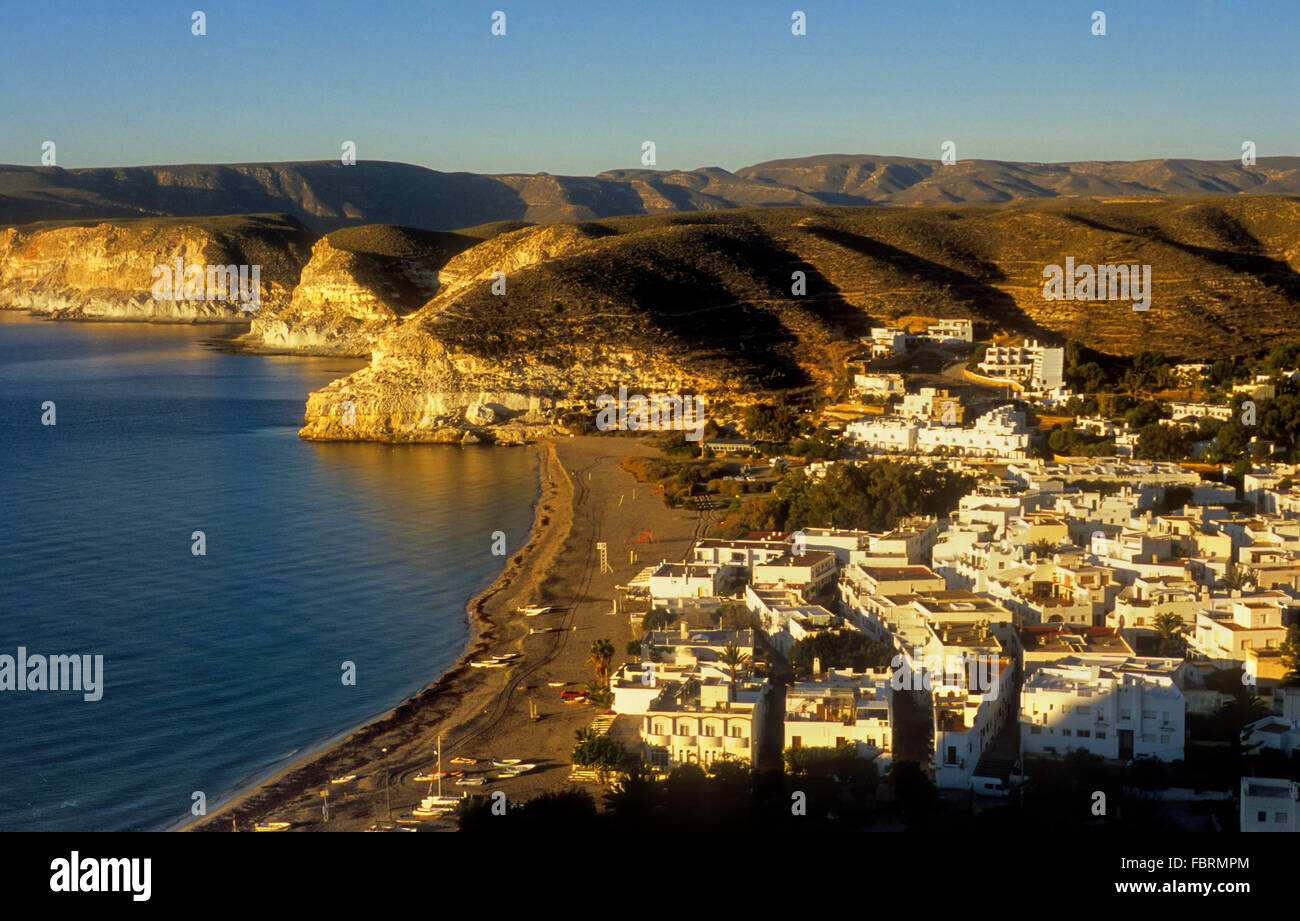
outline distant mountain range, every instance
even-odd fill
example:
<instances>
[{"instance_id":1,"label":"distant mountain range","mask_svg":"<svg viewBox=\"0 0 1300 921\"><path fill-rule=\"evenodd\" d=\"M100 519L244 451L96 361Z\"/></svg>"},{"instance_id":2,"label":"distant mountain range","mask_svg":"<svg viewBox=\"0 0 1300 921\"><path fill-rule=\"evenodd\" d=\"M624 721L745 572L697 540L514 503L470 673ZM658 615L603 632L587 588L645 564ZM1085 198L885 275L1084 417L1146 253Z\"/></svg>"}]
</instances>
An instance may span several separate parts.
<instances>
[{"instance_id":1,"label":"distant mountain range","mask_svg":"<svg viewBox=\"0 0 1300 921\"><path fill-rule=\"evenodd\" d=\"M360 224L392 224L427 230L449 230L498 221L555 222L593 220L616 216L780 206L1012 204L1047 199L1082 199L1096 201L1244 195L1300 195L1300 157L1262 158L1249 168L1237 160L1089 161L1049 164L967 159L947 166L938 161L901 157L832 154L764 162L732 172L711 166L688 171L640 169L609 170L592 177L515 174L447 173L403 163L364 160L347 167L337 161L71 169L0 165L0 224L138 217L190 217L228 214L287 213L319 233Z\"/></svg>"}]
</instances>

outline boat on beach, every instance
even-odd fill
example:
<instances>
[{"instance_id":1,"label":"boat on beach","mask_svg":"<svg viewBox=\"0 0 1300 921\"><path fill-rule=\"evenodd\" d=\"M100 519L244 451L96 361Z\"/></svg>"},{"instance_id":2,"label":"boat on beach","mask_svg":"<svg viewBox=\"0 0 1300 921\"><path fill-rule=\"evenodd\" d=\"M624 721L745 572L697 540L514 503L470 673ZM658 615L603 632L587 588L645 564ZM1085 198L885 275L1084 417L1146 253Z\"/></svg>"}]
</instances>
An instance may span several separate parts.
<instances>
[{"instance_id":1,"label":"boat on beach","mask_svg":"<svg viewBox=\"0 0 1300 921\"><path fill-rule=\"evenodd\" d=\"M478 777L463 777L457 780L457 786L481 786L487 784L487 778L480 776Z\"/></svg>"},{"instance_id":2,"label":"boat on beach","mask_svg":"<svg viewBox=\"0 0 1300 921\"><path fill-rule=\"evenodd\" d=\"M543 605L527 605L517 609L520 613L530 617L549 613L555 610L555 606Z\"/></svg>"},{"instance_id":3,"label":"boat on beach","mask_svg":"<svg viewBox=\"0 0 1300 921\"><path fill-rule=\"evenodd\" d=\"M341 784L350 782L356 780L357 776L358 775L352 774L330 780L330 784Z\"/></svg>"},{"instance_id":4,"label":"boat on beach","mask_svg":"<svg viewBox=\"0 0 1300 921\"><path fill-rule=\"evenodd\" d=\"M412 779L416 782L426 782L436 780L441 776L458 777L462 775L464 771L458 770L450 770L446 771L423 772L415 775Z\"/></svg>"},{"instance_id":5,"label":"boat on beach","mask_svg":"<svg viewBox=\"0 0 1300 921\"><path fill-rule=\"evenodd\" d=\"M467 796L464 792L460 796L442 795L442 778L445 772L441 771L441 737L439 735L437 753L437 768L433 776L438 784L438 794L432 794L433 779L430 780L430 793L422 798L420 805L412 810L411 815L418 818L425 818L443 815L455 810Z\"/></svg>"},{"instance_id":6,"label":"boat on beach","mask_svg":"<svg viewBox=\"0 0 1300 921\"><path fill-rule=\"evenodd\" d=\"M287 830L292 824L286 821L273 821L271 822L260 822L255 824L254 829L255 832L281 832Z\"/></svg>"},{"instance_id":7,"label":"boat on beach","mask_svg":"<svg viewBox=\"0 0 1300 921\"><path fill-rule=\"evenodd\" d=\"M458 765L473 765L477 763L477 759L460 756L455 758L450 759L450 763Z\"/></svg>"}]
</instances>

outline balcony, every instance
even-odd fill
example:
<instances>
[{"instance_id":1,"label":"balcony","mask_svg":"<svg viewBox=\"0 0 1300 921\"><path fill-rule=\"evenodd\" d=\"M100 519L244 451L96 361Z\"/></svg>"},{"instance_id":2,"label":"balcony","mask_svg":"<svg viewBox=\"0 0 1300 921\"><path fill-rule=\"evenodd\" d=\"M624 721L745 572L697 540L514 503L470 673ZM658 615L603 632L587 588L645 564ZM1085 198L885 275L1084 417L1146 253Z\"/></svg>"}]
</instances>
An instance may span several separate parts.
<instances>
[{"instance_id":1,"label":"balcony","mask_svg":"<svg viewBox=\"0 0 1300 921\"><path fill-rule=\"evenodd\" d=\"M699 744L702 749L719 749L723 748L723 737L719 736L699 736Z\"/></svg>"},{"instance_id":2,"label":"balcony","mask_svg":"<svg viewBox=\"0 0 1300 921\"><path fill-rule=\"evenodd\" d=\"M748 752L751 747L749 737L729 737L724 737L725 749L729 751Z\"/></svg>"},{"instance_id":3,"label":"balcony","mask_svg":"<svg viewBox=\"0 0 1300 921\"><path fill-rule=\"evenodd\" d=\"M654 747L661 747L666 748L670 746L673 737L669 735L653 734L643 734L642 738L647 745Z\"/></svg>"}]
</instances>

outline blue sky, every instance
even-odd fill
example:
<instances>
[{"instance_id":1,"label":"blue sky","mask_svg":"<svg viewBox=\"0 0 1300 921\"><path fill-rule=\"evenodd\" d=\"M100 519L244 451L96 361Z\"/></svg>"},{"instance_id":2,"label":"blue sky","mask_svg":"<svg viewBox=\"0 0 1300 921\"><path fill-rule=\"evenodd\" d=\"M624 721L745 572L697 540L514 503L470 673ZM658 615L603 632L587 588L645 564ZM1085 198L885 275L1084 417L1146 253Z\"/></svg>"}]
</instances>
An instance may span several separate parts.
<instances>
[{"instance_id":1,"label":"blue sky","mask_svg":"<svg viewBox=\"0 0 1300 921\"><path fill-rule=\"evenodd\" d=\"M825 153L876 153L937 158L942 141L955 141L958 157L1036 161L1165 157L1237 159L1243 139L1256 142L1259 156L1300 155L1299 0L904 0L707 2L492 0L486 3L320 2L4 2L0 7L5 53L0 60L0 162L38 165L43 140L56 141L60 167L338 158L343 140L355 141L359 159L400 160L443 170L580 174L640 166L641 143L655 141L658 168L738 167L774 158ZM807 13L807 36L791 35L791 11ZM194 8L207 13L207 36L190 32ZM490 35L492 11L506 12L506 36ZM1091 35L1091 12L1105 11L1107 35Z\"/></svg>"}]
</instances>

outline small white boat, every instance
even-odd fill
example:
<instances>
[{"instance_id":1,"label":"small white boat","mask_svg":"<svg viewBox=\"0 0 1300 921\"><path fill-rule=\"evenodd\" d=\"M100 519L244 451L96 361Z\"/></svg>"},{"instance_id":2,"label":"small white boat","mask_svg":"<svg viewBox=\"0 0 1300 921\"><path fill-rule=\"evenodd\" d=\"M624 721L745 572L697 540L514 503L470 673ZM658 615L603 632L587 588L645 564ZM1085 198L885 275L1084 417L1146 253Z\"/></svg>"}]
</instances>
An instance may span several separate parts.
<instances>
[{"instance_id":1,"label":"small white boat","mask_svg":"<svg viewBox=\"0 0 1300 921\"><path fill-rule=\"evenodd\" d=\"M460 765L472 765L477 763L477 759L465 757L462 756L450 759L450 763Z\"/></svg>"},{"instance_id":2,"label":"small white boat","mask_svg":"<svg viewBox=\"0 0 1300 921\"><path fill-rule=\"evenodd\" d=\"M481 786L487 784L487 778L479 776L481 777L463 777L457 780L457 786Z\"/></svg>"},{"instance_id":3,"label":"small white boat","mask_svg":"<svg viewBox=\"0 0 1300 921\"><path fill-rule=\"evenodd\" d=\"M497 654L490 657L490 661L501 662L509 662L514 660L520 658L520 653L511 652L509 653Z\"/></svg>"},{"instance_id":4,"label":"small white boat","mask_svg":"<svg viewBox=\"0 0 1300 921\"><path fill-rule=\"evenodd\" d=\"M350 782L356 780L357 775L351 774L342 777L331 779L330 784L341 784Z\"/></svg>"},{"instance_id":5,"label":"small white boat","mask_svg":"<svg viewBox=\"0 0 1300 921\"><path fill-rule=\"evenodd\" d=\"M456 809L465 798L465 793L458 797L446 795L434 795L423 797L419 806L413 809L411 815L418 817L426 817L443 815Z\"/></svg>"},{"instance_id":6,"label":"small white boat","mask_svg":"<svg viewBox=\"0 0 1300 921\"><path fill-rule=\"evenodd\" d=\"M274 822L256 823L253 829L257 832L281 832L286 830L290 827L291 823L284 821L272 821Z\"/></svg>"},{"instance_id":7,"label":"small white boat","mask_svg":"<svg viewBox=\"0 0 1300 921\"><path fill-rule=\"evenodd\" d=\"M555 610L554 606L544 605L529 605L518 608L518 612L530 617L549 613Z\"/></svg>"},{"instance_id":8,"label":"small white boat","mask_svg":"<svg viewBox=\"0 0 1300 921\"><path fill-rule=\"evenodd\" d=\"M486 661L474 661L470 663L470 666L476 668L503 668L507 663L503 661L490 660Z\"/></svg>"},{"instance_id":9,"label":"small white boat","mask_svg":"<svg viewBox=\"0 0 1300 921\"><path fill-rule=\"evenodd\" d=\"M517 775L529 772L538 766L533 763L517 763L512 766L502 769L506 772L512 775Z\"/></svg>"},{"instance_id":10,"label":"small white boat","mask_svg":"<svg viewBox=\"0 0 1300 921\"><path fill-rule=\"evenodd\" d=\"M558 681L551 681L547 682L548 686L554 688L561 688L565 686L568 682Z\"/></svg>"},{"instance_id":11,"label":"small white boat","mask_svg":"<svg viewBox=\"0 0 1300 921\"><path fill-rule=\"evenodd\" d=\"M547 627L545 628L531 628L528 635L537 635L555 632L564 632L564 627Z\"/></svg>"}]
</instances>

